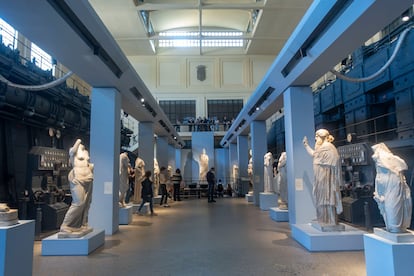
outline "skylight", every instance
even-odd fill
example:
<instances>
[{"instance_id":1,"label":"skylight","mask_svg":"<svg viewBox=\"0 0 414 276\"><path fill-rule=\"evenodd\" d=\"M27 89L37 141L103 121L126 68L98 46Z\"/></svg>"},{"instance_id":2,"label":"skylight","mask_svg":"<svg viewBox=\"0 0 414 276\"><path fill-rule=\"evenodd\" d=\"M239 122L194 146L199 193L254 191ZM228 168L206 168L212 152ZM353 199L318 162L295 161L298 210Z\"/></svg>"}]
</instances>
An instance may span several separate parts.
<instances>
[{"instance_id":1,"label":"skylight","mask_svg":"<svg viewBox=\"0 0 414 276\"><path fill-rule=\"evenodd\" d=\"M201 39L199 36L199 32L193 31L194 32L176 31L169 31L165 32L160 32L159 34L160 38L158 42L158 47L162 48L175 47L200 47L200 41L201 43L201 47L244 47L244 41L242 38L238 39L236 37L242 37L243 33L235 31L222 31L202 32ZM161 38L165 36L165 39Z\"/></svg>"}]
</instances>

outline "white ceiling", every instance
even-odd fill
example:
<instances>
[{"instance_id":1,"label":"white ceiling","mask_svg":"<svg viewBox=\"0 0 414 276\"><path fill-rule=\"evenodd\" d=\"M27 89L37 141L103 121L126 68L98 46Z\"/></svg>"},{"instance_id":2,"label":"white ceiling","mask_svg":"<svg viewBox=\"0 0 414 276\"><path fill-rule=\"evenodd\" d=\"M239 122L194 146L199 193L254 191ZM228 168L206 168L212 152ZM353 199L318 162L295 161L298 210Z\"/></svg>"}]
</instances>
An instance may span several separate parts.
<instances>
[{"instance_id":1,"label":"white ceiling","mask_svg":"<svg viewBox=\"0 0 414 276\"><path fill-rule=\"evenodd\" d=\"M154 55L172 55L191 54L214 55L228 54L269 55L276 56L312 2L311 0L177 0L170 1L160 0L88 0L91 4L116 41L127 56ZM257 23L252 32L245 35L252 40L246 49L202 49L189 49L176 51L169 49L158 50L154 54L149 40L157 37L159 32L172 29L181 28L196 30L205 29L218 29L227 28L246 32L251 18L252 10L261 10ZM148 35L139 14L141 10L151 11L150 19L155 32L152 37Z\"/></svg>"}]
</instances>

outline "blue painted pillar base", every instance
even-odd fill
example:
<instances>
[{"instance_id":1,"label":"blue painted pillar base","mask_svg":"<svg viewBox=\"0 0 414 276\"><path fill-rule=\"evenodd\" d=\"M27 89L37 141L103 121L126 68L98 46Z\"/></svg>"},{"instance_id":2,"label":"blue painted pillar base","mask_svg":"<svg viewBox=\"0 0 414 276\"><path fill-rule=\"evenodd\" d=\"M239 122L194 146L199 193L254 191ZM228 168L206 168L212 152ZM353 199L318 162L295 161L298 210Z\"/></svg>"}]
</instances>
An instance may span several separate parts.
<instances>
[{"instance_id":1,"label":"blue painted pillar base","mask_svg":"<svg viewBox=\"0 0 414 276\"><path fill-rule=\"evenodd\" d=\"M80 238L58 238L56 234L50 236L42 240L42 256L64 256L85 255L89 255L93 251L104 244L105 240L105 230L93 230L92 232Z\"/></svg>"},{"instance_id":2,"label":"blue painted pillar base","mask_svg":"<svg viewBox=\"0 0 414 276\"><path fill-rule=\"evenodd\" d=\"M286 209L284 210L277 207L274 207L269 209L269 215L271 219L277 222L288 222L289 220L289 211Z\"/></svg>"},{"instance_id":3,"label":"blue painted pillar base","mask_svg":"<svg viewBox=\"0 0 414 276\"><path fill-rule=\"evenodd\" d=\"M261 192L259 196L260 198L260 209L266 211L267 211L272 207L276 207L278 203L278 195L274 193L271 193Z\"/></svg>"},{"instance_id":4,"label":"blue painted pillar base","mask_svg":"<svg viewBox=\"0 0 414 276\"><path fill-rule=\"evenodd\" d=\"M119 224L122 225L127 225L131 223L132 222L132 218L133 210L132 206L128 206L121 208L120 206L119 211Z\"/></svg>"},{"instance_id":5,"label":"blue painted pillar base","mask_svg":"<svg viewBox=\"0 0 414 276\"><path fill-rule=\"evenodd\" d=\"M353 227L343 224L346 230L342 231L323 232L315 228L309 223L307 224L292 224L291 227L292 237L309 251L355 251L364 249L363 236L365 232Z\"/></svg>"},{"instance_id":6,"label":"blue painted pillar base","mask_svg":"<svg viewBox=\"0 0 414 276\"><path fill-rule=\"evenodd\" d=\"M386 275L413 275L413 266L414 246L414 242L401 242L399 243L381 236L374 233L375 234L364 234L364 240L365 256L367 276ZM393 235L399 235L398 233Z\"/></svg>"}]
</instances>

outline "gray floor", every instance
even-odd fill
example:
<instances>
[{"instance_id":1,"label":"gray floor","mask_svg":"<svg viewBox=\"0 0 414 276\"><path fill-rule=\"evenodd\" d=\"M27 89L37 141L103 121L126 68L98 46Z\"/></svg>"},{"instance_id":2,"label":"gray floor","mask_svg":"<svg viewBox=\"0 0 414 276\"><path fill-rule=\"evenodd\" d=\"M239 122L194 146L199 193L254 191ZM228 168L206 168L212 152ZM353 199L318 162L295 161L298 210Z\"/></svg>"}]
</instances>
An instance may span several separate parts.
<instances>
[{"instance_id":1,"label":"gray floor","mask_svg":"<svg viewBox=\"0 0 414 276\"><path fill-rule=\"evenodd\" d=\"M251 203L247 203L244 198L219 198L216 203L208 203L206 199L185 199L180 202L171 202L171 208L156 207L157 217L134 215L132 224L121 226L119 231L114 235L106 237L105 244L87 256L41 256L41 241L35 241L33 275L203 275L359 275L365 275L365 261L363 251L310 253L293 239L292 240L288 223L279 223L270 219L267 211L262 211Z\"/></svg>"}]
</instances>

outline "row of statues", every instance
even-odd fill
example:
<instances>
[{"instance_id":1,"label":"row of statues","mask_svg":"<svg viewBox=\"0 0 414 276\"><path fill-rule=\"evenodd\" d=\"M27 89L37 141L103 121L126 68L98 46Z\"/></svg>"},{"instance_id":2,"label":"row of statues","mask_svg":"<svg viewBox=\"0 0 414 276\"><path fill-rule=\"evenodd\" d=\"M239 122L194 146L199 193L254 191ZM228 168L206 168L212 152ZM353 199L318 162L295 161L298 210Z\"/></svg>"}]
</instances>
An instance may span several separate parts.
<instances>
[{"instance_id":1,"label":"row of statues","mask_svg":"<svg viewBox=\"0 0 414 276\"><path fill-rule=\"evenodd\" d=\"M407 165L404 160L393 154L383 142L372 146L373 154L372 158L376 166L375 188L374 197L385 223L386 231L394 233L403 233L410 226L412 210L412 202L410 190L403 173L407 169ZM334 226L338 225L338 215L342 213L343 209L340 187L342 182L342 174L341 159L337 150L333 143L334 139L327 129L320 129L315 132L315 147L313 150L309 144L306 135L303 139L304 148L313 157L313 165L314 177L312 193L313 197L313 201L316 209L316 219L318 224L324 226ZM278 206L281 209L288 209L288 196L286 162L287 159L286 152L283 152L278 160L277 169L273 166L274 161L272 152L269 152L264 155L264 193L279 193ZM251 157L248 169L249 176L253 175Z\"/></svg>"},{"instance_id":2,"label":"row of statues","mask_svg":"<svg viewBox=\"0 0 414 276\"><path fill-rule=\"evenodd\" d=\"M372 147L374 153L372 157L376 166L375 190L374 197L385 222L387 231L395 233L405 232L411 223L412 201L409 187L403 173L407 168L405 161L392 153L384 143L380 143ZM317 216L317 222L322 225L338 225L338 216L342 211L342 203L340 189L342 177L340 156L336 148L332 143L334 139L327 129L318 129L315 134L315 149L310 148L307 137L303 137L303 143L306 150L313 158L314 183L312 192ZM72 198L72 202L64 218L60 231L63 237L83 234L92 231L88 224L88 214L92 198L92 189L94 166L90 161L89 154L81 140L77 139L75 143L69 150L69 162L72 168L68 176ZM272 153L268 152L264 157L264 184L265 192L279 193L279 208L288 209L288 196L286 163L287 157L284 151L279 158L276 173L273 165L274 161ZM130 167L130 162L127 153L121 153L119 171L120 182L119 189L119 206L125 207L125 196L129 186L128 178ZM135 183L134 202L141 201L140 186L145 174L145 163L140 157L135 160ZM208 164L208 157L204 150L199 160ZM154 174L159 173L158 163L154 159ZM233 174L238 174L238 168L233 168ZM154 183L158 183L155 176ZM274 186L276 178L276 189Z\"/></svg>"}]
</instances>

